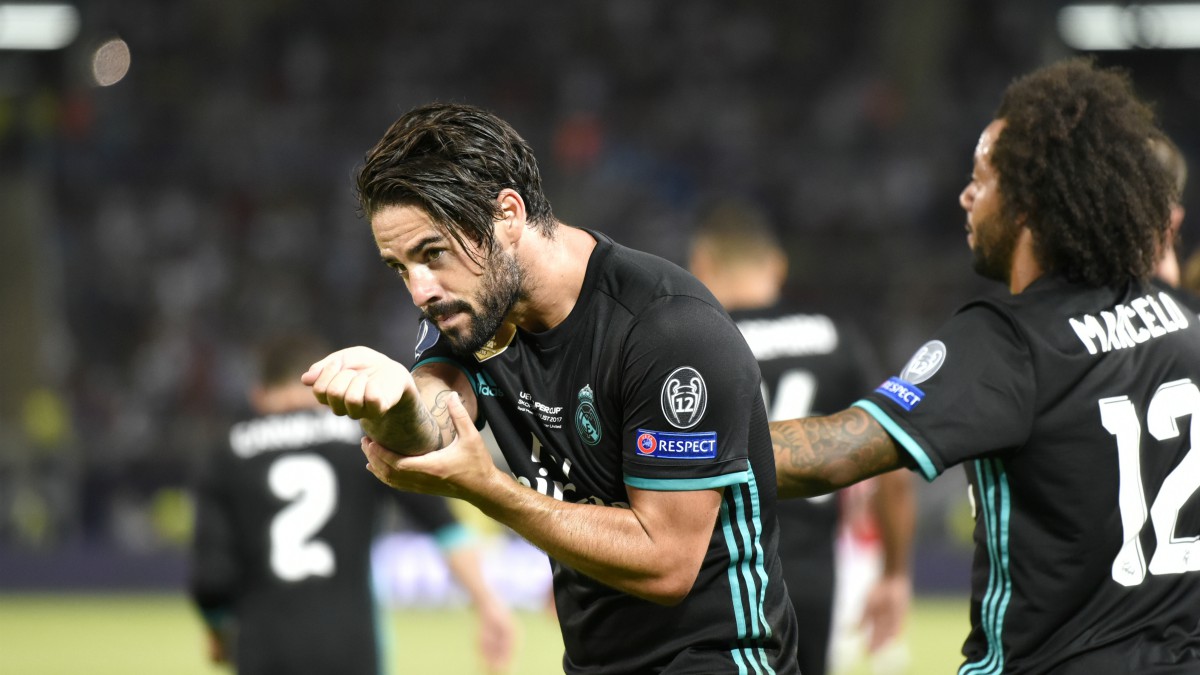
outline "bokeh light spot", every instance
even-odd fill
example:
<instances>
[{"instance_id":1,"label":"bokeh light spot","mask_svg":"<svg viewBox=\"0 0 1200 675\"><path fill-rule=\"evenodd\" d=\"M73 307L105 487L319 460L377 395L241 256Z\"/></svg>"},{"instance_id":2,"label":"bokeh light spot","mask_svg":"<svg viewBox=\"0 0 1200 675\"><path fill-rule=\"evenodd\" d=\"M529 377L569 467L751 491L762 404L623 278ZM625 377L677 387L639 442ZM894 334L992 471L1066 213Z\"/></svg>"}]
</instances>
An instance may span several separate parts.
<instances>
[{"instance_id":1,"label":"bokeh light spot","mask_svg":"<svg viewBox=\"0 0 1200 675\"><path fill-rule=\"evenodd\" d=\"M92 64L92 74L97 85L106 87L115 84L125 77L131 65L131 54L127 43L120 39L112 39L101 45L93 55Z\"/></svg>"}]
</instances>

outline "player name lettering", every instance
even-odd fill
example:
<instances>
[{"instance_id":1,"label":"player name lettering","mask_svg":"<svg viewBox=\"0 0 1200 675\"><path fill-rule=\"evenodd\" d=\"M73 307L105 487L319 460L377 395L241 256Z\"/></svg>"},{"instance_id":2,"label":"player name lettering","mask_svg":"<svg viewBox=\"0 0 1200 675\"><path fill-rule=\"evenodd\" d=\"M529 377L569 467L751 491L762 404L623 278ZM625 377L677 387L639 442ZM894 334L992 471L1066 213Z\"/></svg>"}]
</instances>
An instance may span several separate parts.
<instances>
[{"instance_id":1,"label":"player name lettering","mask_svg":"<svg viewBox=\"0 0 1200 675\"><path fill-rule=\"evenodd\" d=\"M235 425L230 432L230 444L234 454L241 458L249 458L264 452L277 451L313 445L325 442L356 442L364 435L359 424L348 418L329 415L298 414L289 416L257 419Z\"/></svg>"},{"instance_id":2,"label":"player name lettering","mask_svg":"<svg viewBox=\"0 0 1200 675\"><path fill-rule=\"evenodd\" d=\"M785 357L832 353L837 347L839 339L836 326L829 317L822 315L792 315L775 319L752 319L739 322L738 326L757 360L767 360Z\"/></svg>"},{"instance_id":3,"label":"player name lettering","mask_svg":"<svg viewBox=\"0 0 1200 675\"><path fill-rule=\"evenodd\" d=\"M1139 297L1127 304L1117 304L1110 310L1100 311L1098 315L1086 314L1081 317L1069 319L1070 325L1090 354L1106 353L1115 350L1126 349L1187 327L1190 319L1166 292Z\"/></svg>"}]
</instances>

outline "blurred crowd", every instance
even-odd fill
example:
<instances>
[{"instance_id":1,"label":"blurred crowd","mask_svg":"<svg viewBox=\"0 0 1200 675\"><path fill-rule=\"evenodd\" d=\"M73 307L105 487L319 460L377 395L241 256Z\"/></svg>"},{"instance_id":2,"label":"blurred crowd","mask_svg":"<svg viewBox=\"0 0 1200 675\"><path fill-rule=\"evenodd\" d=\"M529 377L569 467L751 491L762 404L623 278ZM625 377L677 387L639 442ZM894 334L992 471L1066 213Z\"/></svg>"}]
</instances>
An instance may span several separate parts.
<instances>
[{"instance_id":1,"label":"blurred crowd","mask_svg":"<svg viewBox=\"0 0 1200 675\"><path fill-rule=\"evenodd\" d=\"M511 122L537 151L548 195L560 220L607 233L621 242L682 263L693 216L708 200L729 196L753 200L772 215L793 257L788 300L857 321L870 332L888 368L898 368L921 337L981 286L969 269L957 196L969 171L972 146L1011 76L1068 53L1054 35L1054 9L1049 3L852 0L841 3L746 3L625 0L572 3L461 1L438 3L357 0L305 3L289 0L88 0L80 39L61 53L0 53L0 238L6 264L0 276L0 364L7 380L0 395L0 547L47 549L83 542L147 551L186 541L188 477L244 409L250 348L269 335L314 330L338 345L369 344L407 360L416 316L401 282L379 263L367 226L357 213L351 177L363 154L402 110L433 99L481 104ZM132 57L130 73L112 87L93 86L87 64L98 44L114 35L127 41ZM1200 157L1196 135L1167 126L1188 156ZM1179 91L1177 106L1198 105L1200 92ZM1188 109L1163 107L1163 112L1186 120Z\"/></svg>"}]
</instances>

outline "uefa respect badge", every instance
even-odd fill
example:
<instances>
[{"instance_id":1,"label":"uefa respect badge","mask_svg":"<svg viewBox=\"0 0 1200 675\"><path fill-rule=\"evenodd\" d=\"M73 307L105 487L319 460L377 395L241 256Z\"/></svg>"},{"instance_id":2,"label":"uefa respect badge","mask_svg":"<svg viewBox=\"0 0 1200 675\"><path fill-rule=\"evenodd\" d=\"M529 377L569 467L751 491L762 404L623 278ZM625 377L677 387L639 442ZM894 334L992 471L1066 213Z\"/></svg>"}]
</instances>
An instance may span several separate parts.
<instances>
[{"instance_id":1,"label":"uefa respect badge","mask_svg":"<svg viewBox=\"0 0 1200 675\"><path fill-rule=\"evenodd\" d=\"M674 459L694 460L699 459L714 459L717 455L718 437L717 432L674 432L638 429L635 446L640 456Z\"/></svg>"}]
</instances>

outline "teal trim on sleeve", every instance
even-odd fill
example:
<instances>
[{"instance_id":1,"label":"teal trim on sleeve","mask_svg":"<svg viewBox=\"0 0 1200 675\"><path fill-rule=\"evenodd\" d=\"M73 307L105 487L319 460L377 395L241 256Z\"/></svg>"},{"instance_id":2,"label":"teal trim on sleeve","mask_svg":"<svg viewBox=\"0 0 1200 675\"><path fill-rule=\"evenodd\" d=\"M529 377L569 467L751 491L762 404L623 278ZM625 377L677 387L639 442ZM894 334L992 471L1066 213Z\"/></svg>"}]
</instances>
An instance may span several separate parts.
<instances>
[{"instance_id":1,"label":"teal trim on sleeve","mask_svg":"<svg viewBox=\"0 0 1200 675\"><path fill-rule=\"evenodd\" d=\"M218 608L202 609L200 612L205 623L212 629L219 632L229 620L233 617L233 611L228 608L222 607Z\"/></svg>"},{"instance_id":2,"label":"teal trim on sleeve","mask_svg":"<svg viewBox=\"0 0 1200 675\"><path fill-rule=\"evenodd\" d=\"M439 363L447 363L459 369L467 377L474 391L476 386L474 376L468 371L466 367L459 362L453 359L445 357L431 357L417 362L412 367L410 372L428 364Z\"/></svg>"},{"instance_id":3,"label":"teal trim on sleeve","mask_svg":"<svg viewBox=\"0 0 1200 675\"><path fill-rule=\"evenodd\" d=\"M864 399L856 402L852 406L863 409L882 425L885 429L912 457L917 463L925 480L932 482L938 475L938 471L922 447L880 408L872 402Z\"/></svg>"},{"instance_id":4,"label":"teal trim on sleeve","mask_svg":"<svg viewBox=\"0 0 1200 675\"><path fill-rule=\"evenodd\" d=\"M376 636L376 651L377 673L381 675L397 675L395 666L397 649L395 636L397 632L394 628L391 614L382 603L381 596L376 583L376 578L373 573L370 578L374 631Z\"/></svg>"},{"instance_id":5,"label":"teal trim on sleeve","mask_svg":"<svg viewBox=\"0 0 1200 675\"><path fill-rule=\"evenodd\" d=\"M727 474L706 478L668 479L654 479L631 476L626 474L623 478L625 484L635 488L658 491L688 491L708 489L746 483L748 479L749 470L737 473Z\"/></svg>"},{"instance_id":6,"label":"teal trim on sleeve","mask_svg":"<svg viewBox=\"0 0 1200 675\"><path fill-rule=\"evenodd\" d=\"M440 528L432 534L439 549L444 553L450 552L459 549L472 543L474 539L472 531L460 523L457 523Z\"/></svg>"}]
</instances>

